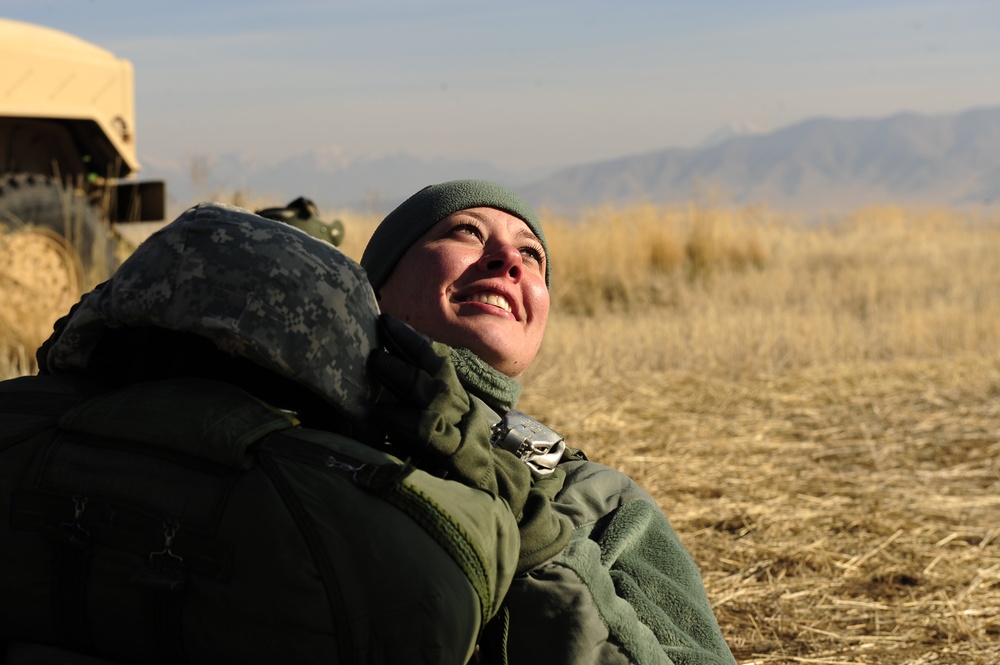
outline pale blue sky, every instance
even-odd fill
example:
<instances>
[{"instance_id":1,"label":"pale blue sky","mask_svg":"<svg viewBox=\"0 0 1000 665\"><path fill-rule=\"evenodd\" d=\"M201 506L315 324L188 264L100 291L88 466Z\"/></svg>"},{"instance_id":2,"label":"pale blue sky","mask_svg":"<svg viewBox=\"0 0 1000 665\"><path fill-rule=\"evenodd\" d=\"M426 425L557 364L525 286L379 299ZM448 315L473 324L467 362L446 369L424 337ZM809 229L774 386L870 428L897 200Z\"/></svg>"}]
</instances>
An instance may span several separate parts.
<instances>
[{"instance_id":1,"label":"pale blue sky","mask_svg":"<svg viewBox=\"0 0 1000 665\"><path fill-rule=\"evenodd\" d=\"M812 116L873 117L904 111L935 114L1000 104L1000 2L985 0L702 1L576 0L286 0L282 2L251 0L0 0L0 15L64 30L131 60L136 71L139 159L165 161L233 152L263 163L318 147L343 158L402 152L422 157L477 158L512 170L574 164L694 143L727 123L750 123L766 131Z\"/></svg>"}]
</instances>

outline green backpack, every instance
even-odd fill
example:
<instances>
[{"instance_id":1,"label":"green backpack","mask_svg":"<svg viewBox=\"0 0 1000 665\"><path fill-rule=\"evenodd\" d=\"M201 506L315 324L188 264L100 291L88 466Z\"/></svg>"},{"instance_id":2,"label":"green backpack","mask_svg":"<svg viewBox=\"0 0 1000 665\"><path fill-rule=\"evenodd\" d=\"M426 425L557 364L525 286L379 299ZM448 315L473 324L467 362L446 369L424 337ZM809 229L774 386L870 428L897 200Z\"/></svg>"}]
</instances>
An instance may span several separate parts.
<instances>
[{"instance_id":1,"label":"green backpack","mask_svg":"<svg viewBox=\"0 0 1000 665\"><path fill-rule=\"evenodd\" d=\"M491 494L427 474L375 449L334 433L301 428L290 414L272 408L230 384L203 379L154 381L112 391L80 374L16 378L0 383L0 654L5 641L49 644L123 663L466 663L473 655L482 627L497 611L514 574L518 553L517 525L505 502Z\"/></svg>"}]
</instances>

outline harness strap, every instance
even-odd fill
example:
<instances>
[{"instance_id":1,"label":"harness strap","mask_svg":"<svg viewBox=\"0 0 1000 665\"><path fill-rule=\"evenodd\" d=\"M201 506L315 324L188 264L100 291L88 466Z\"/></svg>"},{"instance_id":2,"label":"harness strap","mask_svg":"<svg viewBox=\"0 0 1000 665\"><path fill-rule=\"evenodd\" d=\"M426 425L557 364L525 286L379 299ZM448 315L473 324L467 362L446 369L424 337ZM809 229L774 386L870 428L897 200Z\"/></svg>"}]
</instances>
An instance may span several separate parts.
<instances>
[{"instance_id":1,"label":"harness strap","mask_svg":"<svg viewBox=\"0 0 1000 665\"><path fill-rule=\"evenodd\" d=\"M479 665L508 665L509 661L508 650L508 645L510 622L510 610L505 603L493 619L488 623L483 631L479 644L476 649Z\"/></svg>"},{"instance_id":2,"label":"harness strap","mask_svg":"<svg viewBox=\"0 0 1000 665\"><path fill-rule=\"evenodd\" d=\"M92 646L87 619L87 589L91 563L92 546L90 534L80 523L87 501L86 496L73 496L73 516L71 521L64 521L57 527L50 527L40 530L53 541L53 567L52 604L54 612L55 633L67 647L80 650L90 650Z\"/></svg>"},{"instance_id":3,"label":"harness strap","mask_svg":"<svg viewBox=\"0 0 1000 665\"><path fill-rule=\"evenodd\" d=\"M133 583L144 587L143 608L145 616L149 640L153 647L160 663L164 665L186 663L188 662L184 649L182 615L183 601L183 591L187 578L182 565L182 559L173 554L167 546L162 552L151 553L147 562L133 579Z\"/></svg>"},{"instance_id":4,"label":"harness strap","mask_svg":"<svg viewBox=\"0 0 1000 665\"><path fill-rule=\"evenodd\" d=\"M90 651L92 646L87 619L87 588L91 559L91 550L89 546L83 547L76 543L56 545L53 561L53 605L55 612L55 622L56 634L64 637L65 646L78 650Z\"/></svg>"}]
</instances>

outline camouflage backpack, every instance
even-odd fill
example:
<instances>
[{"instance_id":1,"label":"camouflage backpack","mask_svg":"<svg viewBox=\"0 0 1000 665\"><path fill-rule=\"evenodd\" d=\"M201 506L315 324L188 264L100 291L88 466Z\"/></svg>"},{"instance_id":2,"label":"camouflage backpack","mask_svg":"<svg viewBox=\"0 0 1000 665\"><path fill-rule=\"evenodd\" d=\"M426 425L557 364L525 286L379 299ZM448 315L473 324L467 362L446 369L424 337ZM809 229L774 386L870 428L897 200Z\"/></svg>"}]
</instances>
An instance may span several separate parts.
<instances>
[{"instance_id":1,"label":"camouflage backpack","mask_svg":"<svg viewBox=\"0 0 1000 665\"><path fill-rule=\"evenodd\" d=\"M430 475L363 442L370 398L363 360L374 345L377 308L360 268L331 246L285 226L234 208L208 204L191 210L142 245L108 282L83 298L40 351L41 375L0 382L0 641L54 645L123 663L274 663L466 663L473 654L482 626L495 614L514 573L518 550L517 525L505 502L488 493ZM228 376L192 376L185 370L134 381L132 375L99 371L104 367L133 368L123 360L119 339L160 340L151 330L202 340L223 356L246 362L274 379L275 396L303 389L328 408L337 427L309 428L305 416L264 400Z\"/></svg>"}]
</instances>

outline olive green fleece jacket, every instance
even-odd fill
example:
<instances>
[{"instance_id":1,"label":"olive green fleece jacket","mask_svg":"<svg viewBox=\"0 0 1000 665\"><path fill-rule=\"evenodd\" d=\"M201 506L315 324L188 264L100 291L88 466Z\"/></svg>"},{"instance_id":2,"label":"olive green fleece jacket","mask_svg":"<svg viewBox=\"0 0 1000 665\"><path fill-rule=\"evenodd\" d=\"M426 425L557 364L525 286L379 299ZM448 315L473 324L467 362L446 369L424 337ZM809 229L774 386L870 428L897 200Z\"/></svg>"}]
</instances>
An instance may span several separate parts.
<instances>
[{"instance_id":1,"label":"olive green fleece jacket","mask_svg":"<svg viewBox=\"0 0 1000 665\"><path fill-rule=\"evenodd\" d=\"M566 478L552 501L557 512L569 518L575 527L569 545L555 557L525 574L515 578L504 602L509 614L508 663L538 662L583 665L670 663L677 665L731 665L735 663L710 606L699 571L653 498L622 472L585 460L570 460L559 465Z\"/></svg>"},{"instance_id":2,"label":"olive green fleece jacket","mask_svg":"<svg viewBox=\"0 0 1000 665\"><path fill-rule=\"evenodd\" d=\"M472 476L475 464L495 474L500 494L513 504L521 538L517 572L505 599L503 613L489 624L481 647L482 663L536 663L576 665L620 664L731 665L735 662L710 606L699 571L652 496L622 472L587 460L582 452L570 448L552 475L533 482L524 472L527 466L505 451L494 449L491 464L470 450L454 462L469 466L465 473ZM521 389L517 383L482 363L454 353L452 358L462 384L470 391L476 423L464 422L465 427L483 428L501 420L500 412L514 408ZM516 497L527 497L522 505Z\"/></svg>"},{"instance_id":3,"label":"olive green fleece jacket","mask_svg":"<svg viewBox=\"0 0 1000 665\"><path fill-rule=\"evenodd\" d=\"M483 663L536 663L576 665L620 664L731 665L735 663L709 603L699 570L651 495L623 473L585 459L583 453L571 450L552 476L534 482L531 491L538 519L521 519L521 561L504 603L506 614L493 620L482 648ZM552 556L552 511L573 526L568 543ZM535 548L549 556L525 558Z\"/></svg>"}]
</instances>

